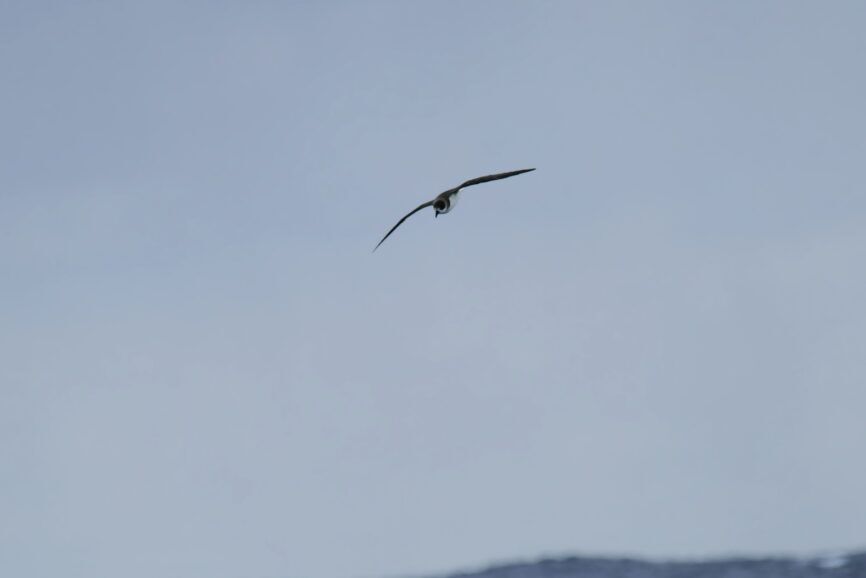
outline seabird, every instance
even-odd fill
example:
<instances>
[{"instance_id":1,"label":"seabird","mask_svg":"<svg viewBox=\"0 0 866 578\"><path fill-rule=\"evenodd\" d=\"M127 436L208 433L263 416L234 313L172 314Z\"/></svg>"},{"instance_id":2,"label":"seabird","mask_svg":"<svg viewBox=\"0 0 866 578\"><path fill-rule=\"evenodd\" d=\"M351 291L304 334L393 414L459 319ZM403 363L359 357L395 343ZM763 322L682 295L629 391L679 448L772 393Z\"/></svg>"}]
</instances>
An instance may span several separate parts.
<instances>
[{"instance_id":1,"label":"seabird","mask_svg":"<svg viewBox=\"0 0 866 578\"><path fill-rule=\"evenodd\" d=\"M448 213L456 204L458 198L458 194L466 187L509 177L536 170L533 168L489 175L478 177L467 181L456 187L443 192L436 196L434 199L424 203L414 209L399 220L380 241L373 250L374 252L404 221L417 212L429 206L433 206L435 212L434 217L438 217L438 215Z\"/></svg>"}]
</instances>

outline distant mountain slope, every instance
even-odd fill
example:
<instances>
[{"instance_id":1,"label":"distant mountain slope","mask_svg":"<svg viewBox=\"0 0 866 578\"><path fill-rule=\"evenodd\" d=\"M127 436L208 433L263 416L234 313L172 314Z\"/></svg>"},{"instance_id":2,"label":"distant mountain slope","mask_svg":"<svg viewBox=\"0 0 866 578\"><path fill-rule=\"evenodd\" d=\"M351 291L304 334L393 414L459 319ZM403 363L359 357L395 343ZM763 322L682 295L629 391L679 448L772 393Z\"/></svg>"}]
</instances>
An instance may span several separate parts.
<instances>
[{"instance_id":1,"label":"distant mountain slope","mask_svg":"<svg viewBox=\"0 0 866 578\"><path fill-rule=\"evenodd\" d=\"M866 552L852 554L805 558L735 558L705 561L693 561L653 562L631 559L570 557L559 559L546 559L535 562L495 566L482 570L451 574L439 578L866 578Z\"/></svg>"}]
</instances>

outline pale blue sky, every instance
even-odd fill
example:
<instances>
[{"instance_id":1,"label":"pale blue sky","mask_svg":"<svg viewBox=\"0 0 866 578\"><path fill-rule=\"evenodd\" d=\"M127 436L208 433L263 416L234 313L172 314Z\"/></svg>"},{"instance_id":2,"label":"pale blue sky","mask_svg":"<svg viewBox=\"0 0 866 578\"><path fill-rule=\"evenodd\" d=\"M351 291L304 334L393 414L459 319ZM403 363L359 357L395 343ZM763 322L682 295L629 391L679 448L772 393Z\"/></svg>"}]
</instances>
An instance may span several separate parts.
<instances>
[{"instance_id":1,"label":"pale blue sky","mask_svg":"<svg viewBox=\"0 0 866 578\"><path fill-rule=\"evenodd\" d=\"M554 552L621 553L662 557L758 552L806 552L862 546L866 535L866 193L866 6L861 2L17 2L0 2L0 574L6 576L363 578L427 572ZM440 219L418 214L371 255L380 236L409 208L469 177L532 166L537 172L467 190L456 210Z\"/></svg>"}]
</instances>

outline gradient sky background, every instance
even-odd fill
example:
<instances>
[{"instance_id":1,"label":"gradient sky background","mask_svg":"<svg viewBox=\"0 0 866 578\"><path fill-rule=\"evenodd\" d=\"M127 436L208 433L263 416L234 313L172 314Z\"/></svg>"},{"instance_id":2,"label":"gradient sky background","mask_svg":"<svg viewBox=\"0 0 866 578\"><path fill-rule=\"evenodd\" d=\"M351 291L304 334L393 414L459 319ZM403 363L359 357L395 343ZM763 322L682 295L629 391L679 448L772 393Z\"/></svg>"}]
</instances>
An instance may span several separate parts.
<instances>
[{"instance_id":1,"label":"gradient sky background","mask_svg":"<svg viewBox=\"0 0 866 578\"><path fill-rule=\"evenodd\" d=\"M623 553L658 557L760 552L807 553L866 544L866 5L862 2L487 2L1 2L0 15L0 572L3 576L362 578L433 572L549 553ZM474 176L533 166L537 172L467 190L457 210L442 219L419 213L372 255L373 245L400 216L432 195Z\"/></svg>"}]
</instances>

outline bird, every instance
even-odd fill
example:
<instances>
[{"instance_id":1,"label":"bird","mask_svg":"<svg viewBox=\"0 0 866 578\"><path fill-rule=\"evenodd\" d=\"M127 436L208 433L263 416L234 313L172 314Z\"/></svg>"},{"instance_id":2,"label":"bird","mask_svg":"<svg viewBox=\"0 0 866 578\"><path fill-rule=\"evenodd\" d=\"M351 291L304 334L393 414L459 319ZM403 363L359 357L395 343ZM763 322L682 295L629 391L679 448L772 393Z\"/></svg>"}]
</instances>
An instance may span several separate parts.
<instances>
[{"instance_id":1,"label":"bird","mask_svg":"<svg viewBox=\"0 0 866 578\"><path fill-rule=\"evenodd\" d=\"M436 196L435 198L420 205L401 218L385 235L379 242L373 250L374 253L384 241L405 221L411 216L421 210L431 206L435 209L434 218L438 218L438 214L445 214L451 211L456 204L460 192L467 187L496 180L507 178L536 170L534 168L530 168L488 175L479 177L465 181L461 185L445 191Z\"/></svg>"}]
</instances>

